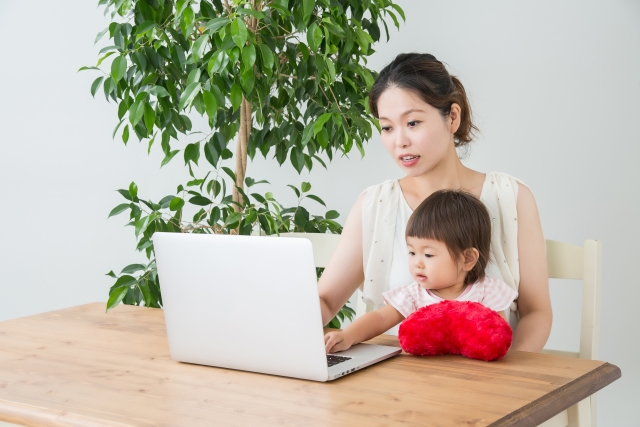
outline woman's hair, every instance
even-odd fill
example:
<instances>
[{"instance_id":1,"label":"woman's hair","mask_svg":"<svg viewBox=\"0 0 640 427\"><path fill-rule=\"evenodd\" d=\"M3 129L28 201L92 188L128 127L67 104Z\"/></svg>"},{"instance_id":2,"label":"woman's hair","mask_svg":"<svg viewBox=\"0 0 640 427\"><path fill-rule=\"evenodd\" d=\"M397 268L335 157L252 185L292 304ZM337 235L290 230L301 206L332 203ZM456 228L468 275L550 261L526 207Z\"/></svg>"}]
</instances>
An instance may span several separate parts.
<instances>
[{"instance_id":1,"label":"woman's hair","mask_svg":"<svg viewBox=\"0 0 640 427\"><path fill-rule=\"evenodd\" d=\"M454 142L456 147L460 147L470 143L478 129L473 123L470 105L464 87L456 77L450 75L443 64L430 54L407 53L400 54L389 64L383 68L373 85L369 95L369 107L374 117L379 118L377 104L380 96L388 87L396 87L408 90L419 96L422 100L440 111L443 118L448 116L453 103L459 104L461 110L460 125L454 135Z\"/></svg>"},{"instance_id":2,"label":"woman's hair","mask_svg":"<svg viewBox=\"0 0 640 427\"><path fill-rule=\"evenodd\" d=\"M485 269L490 259L491 225L490 215L483 203L471 194L456 190L441 190L435 192L423 201L413 213L409 219L406 231L406 237L412 237L436 240L445 244L453 260L457 262L463 254L466 249L473 248L477 249L479 253L479 258L473 269L468 272L465 281L465 285L471 284L483 279L485 275Z\"/></svg>"}]
</instances>

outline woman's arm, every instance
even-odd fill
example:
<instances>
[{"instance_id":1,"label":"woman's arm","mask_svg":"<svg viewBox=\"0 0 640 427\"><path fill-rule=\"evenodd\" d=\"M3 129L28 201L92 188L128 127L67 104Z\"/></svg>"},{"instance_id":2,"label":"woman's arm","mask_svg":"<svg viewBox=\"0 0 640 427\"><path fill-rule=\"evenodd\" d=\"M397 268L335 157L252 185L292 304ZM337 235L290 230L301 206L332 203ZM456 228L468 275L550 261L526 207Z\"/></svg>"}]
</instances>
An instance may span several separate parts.
<instances>
[{"instance_id":1,"label":"woman's arm","mask_svg":"<svg viewBox=\"0 0 640 427\"><path fill-rule=\"evenodd\" d=\"M534 196L529 188L520 183L516 207L518 218L518 251L520 271L520 278L518 304L520 319L514 334L512 349L533 352L538 352L542 350L549 336L552 322L552 312L549 291L548 275L545 243L537 207Z\"/></svg>"},{"instance_id":2,"label":"woman's arm","mask_svg":"<svg viewBox=\"0 0 640 427\"><path fill-rule=\"evenodd\" d=\"M365 195L361 195L352 208L347 218L337 247L325 269L318 284L323 325L329 323L346 302L353 294L364 279L362 237L362 202Z\"/></svg>"},{"instance_id":3,"label":"woman's arm","mask_svg":"<svg viewBox=\"0 0 640 427\"><path fill-rule=\"evenodd\" d=\"M391 328L399 324L405 317L391 305L386 305L375 311L366 314L356 320L343 331L334 331L330 332L325 335L325 345L327 353L347 350L353 345L366 341L379 335Z\"/></svg>"}]
</instances>

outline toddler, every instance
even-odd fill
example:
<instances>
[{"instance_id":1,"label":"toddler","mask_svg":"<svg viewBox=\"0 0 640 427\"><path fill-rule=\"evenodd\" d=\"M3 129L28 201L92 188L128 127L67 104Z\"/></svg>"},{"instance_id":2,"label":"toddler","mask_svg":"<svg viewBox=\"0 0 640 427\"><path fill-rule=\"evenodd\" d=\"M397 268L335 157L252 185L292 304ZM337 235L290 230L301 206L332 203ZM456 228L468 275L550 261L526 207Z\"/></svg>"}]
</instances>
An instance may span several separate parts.
<instances>
[{"instance_id":1,"label":"toddler","mask_svg":"<svg viewBox=\"0 0 640 427\"><path fill-rule=\"evenodd\" d=\"M386 305L359 318L344 330L330 332L325 335L326 353L346 350L353 345L377 336L397 325L418 309L445 300L471 301L480 303L505 317L504 312L519 295L503 281L484 274L490 256L491 222L489 214L483 203L472 195L461 191L442 190L434 193L422 202L409 219L406 231L406 240L409 253L409 266L414 282L410 285L392 289L382 294Z\"/></svg>"}]
</instances>

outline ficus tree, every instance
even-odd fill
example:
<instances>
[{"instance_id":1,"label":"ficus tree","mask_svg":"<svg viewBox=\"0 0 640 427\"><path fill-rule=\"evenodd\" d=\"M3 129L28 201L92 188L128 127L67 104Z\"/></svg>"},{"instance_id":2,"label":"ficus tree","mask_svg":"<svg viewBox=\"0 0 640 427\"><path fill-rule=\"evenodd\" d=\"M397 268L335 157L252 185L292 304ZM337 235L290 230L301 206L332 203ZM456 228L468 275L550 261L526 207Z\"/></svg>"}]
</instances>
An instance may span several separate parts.
<instances>
[{"instance_id":1,"label":"ficus tree","mask_svg":"<svg viewBox=\"0 0 640 427\"><path fill-rule=\"evenodd\" d=\"M98 0L112 23L96 36L96 43L107 35L110 43L101 50L96 66L80 69L101 71L90 87L93 97L101 90L108 101L117 103L118 122L113 132L127 145L132 135L147 142L149 151L158 145L164 155L161 168L181 153L190 176L189 181L177 187L177 191L156 202L140 198L136 183L118 191L127 200L110 211L110 217L127 211L137 239L137 250L145 252L148 263L127 265L120 274L108 273L117 280L110 290L107 310L120 303L162 307L162 301L151 237L155 231L242 234L260 232L269 235L292 231L341 233L337 211L329 210L323 215L311 215L301 202L308 199L327 208L323 200L309 192L311 184L289 185L299 198L297 206L286 208L274 199L272 192L253 192L254 185L269 183L264 180L257 181L247 176L247 161L258 154L282 164L288 160L298 173L318 164L326 168L327 162L356 150L364 156L364 146L377 123L367 109L367 95L376 74L367 68L367 59L383 32L389 38L387 17L399 28L399 17L404 20L403 9L389 0ZM333 327L354 313L346 305L332 323ZM193 122L207 124L194 130ZM195 211L192 217L186 214L187 207ZM228 146L235 140L235 154ZM182 143L188 135L192 142Z\"/></svg>"}]
</instances>

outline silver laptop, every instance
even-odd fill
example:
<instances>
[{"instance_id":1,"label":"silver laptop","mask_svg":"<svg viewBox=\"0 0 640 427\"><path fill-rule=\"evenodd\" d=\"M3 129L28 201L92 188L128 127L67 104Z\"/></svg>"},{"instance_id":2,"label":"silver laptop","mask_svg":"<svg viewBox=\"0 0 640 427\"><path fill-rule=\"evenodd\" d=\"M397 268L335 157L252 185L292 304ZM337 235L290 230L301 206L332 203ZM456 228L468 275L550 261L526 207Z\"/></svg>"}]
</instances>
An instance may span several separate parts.
<instances>
[{"instance_id":1,"label":"silver laptop","mask_svg":"<svg viewBox=\"0 0 640 427\"><path fill-rule=\"evenodd\" d=\"M397 347L361 344L334 355L326 355L312 248L310 240L297 238L166 233L155 233L153 237L171 357L177 361L319 381L333 380L400 353Z\"/></svg>"}]
</instances>

